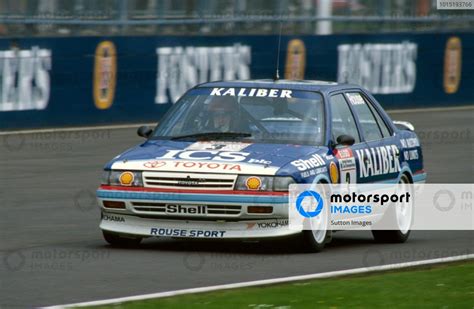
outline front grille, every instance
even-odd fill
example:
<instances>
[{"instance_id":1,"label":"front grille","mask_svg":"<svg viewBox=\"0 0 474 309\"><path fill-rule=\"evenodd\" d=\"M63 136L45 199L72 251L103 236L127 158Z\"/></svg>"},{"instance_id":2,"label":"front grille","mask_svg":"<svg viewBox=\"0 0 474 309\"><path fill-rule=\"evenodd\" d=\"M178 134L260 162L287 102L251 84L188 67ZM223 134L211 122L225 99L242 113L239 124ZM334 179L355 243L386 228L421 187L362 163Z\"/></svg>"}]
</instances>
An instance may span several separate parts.
<instances>
[{"instance_id":1,"label":"front grille","mask_svg":"<svg viewBox=\"0 0 474 309\"><path fill-rule=\"evenodd\" d=\"M154 202L131 202L132 206L136 213L151 214L170 216L206 216L210 217L219 216L236 216L240 215L242 210L242 206L238 205L207 205L185 204L168 203ZM194 213L168 213L167 210L168 205L180 206L182 209L186 209L188 207L192 207L194 208L201 207L206 212Z\"/></svg>"},{"instance_id":2,"label":"front grille","mask_svg":"<svg viewBox=\"0 0 474 309\"><path fill-rule=\"evenodd\" d=\"M143 172L144 187L179 189L215 190L233 190L237 175L220 174L188 173L155 172Z\"/></svg>"}]
</instances>

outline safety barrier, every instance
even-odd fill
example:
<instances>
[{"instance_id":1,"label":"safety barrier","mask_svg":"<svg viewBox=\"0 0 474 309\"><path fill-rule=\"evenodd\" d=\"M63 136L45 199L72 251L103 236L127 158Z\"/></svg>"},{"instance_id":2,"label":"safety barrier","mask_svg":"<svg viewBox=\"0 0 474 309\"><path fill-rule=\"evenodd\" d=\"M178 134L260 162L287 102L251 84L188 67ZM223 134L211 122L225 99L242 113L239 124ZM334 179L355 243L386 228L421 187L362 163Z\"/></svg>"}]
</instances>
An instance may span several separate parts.
<instances>
[{"instance_id":1,"label":"safety barrier","mask_svg":"<svg viewBox=\"0 0 474 309\"><path fill-rule=\"evenodd\" d=\"M158 121L167 109L190 87L209 80L219 80L272 78L275 74L278 36L197 36L159 36L155 37L95 37L0 39L0 129L11 129L151 122ZM386 109L465 105L474 103L474 80L472 75L474 43L474 33L398 33L400 34L307 36L282 36L279 71L282 78L327 80L359 84L369 89Z\"/></svg>"}]
</instances>

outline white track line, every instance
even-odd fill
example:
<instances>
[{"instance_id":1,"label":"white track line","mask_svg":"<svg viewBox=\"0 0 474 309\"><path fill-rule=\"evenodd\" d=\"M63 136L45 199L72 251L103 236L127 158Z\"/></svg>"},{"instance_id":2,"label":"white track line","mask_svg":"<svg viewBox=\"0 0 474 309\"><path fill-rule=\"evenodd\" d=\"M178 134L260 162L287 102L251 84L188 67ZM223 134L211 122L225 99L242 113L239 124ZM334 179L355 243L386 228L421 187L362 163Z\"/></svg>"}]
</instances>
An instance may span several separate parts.
<instances>
[{"instance_id":1,"label":"white track line","mask_svg":"<svg viewBox=\"0 0 474 309\"><path fill-rule=\"evenodd\" d=\"M47 307L42 307L49 309L94 306L107 305L133 301L137 301L175 296L189 294L208 292L220 290L232 289L282 283L305 280L325 278L359 274L372 272L392 270L418 266L474 259L474 254L464 255L426 260L401 263L345 270L296 276L278 278L244 282L220 285L204 287L186 289L148 294L124 297L102 300L78 303L59 305Z\"/></svg>"},{"instance_id":2,"label":"white track line","mask_svg":"<svg viewBox=\"0 0 474 309\"><path fill-rule=\"evenodd\" d=\"M0 132L0 136L4 135L21 134L53 133L58 132L72 132L79 131L102 130L108 130L121 129L136 128L142 125L145 125L153 127L156 126L157 122L155 123L151 123L145 124L141 123L135 124L113 125L95 126L76 127L64 128L37 129L25 130L10 131L6 131ZM466 105L468 106L450 107L428 108L411 109L407 109L387 110L388 114L410 113L425 112L442 112L455 111L470 110L474 109L474 105Z\"/></svg>"}]
</instances>

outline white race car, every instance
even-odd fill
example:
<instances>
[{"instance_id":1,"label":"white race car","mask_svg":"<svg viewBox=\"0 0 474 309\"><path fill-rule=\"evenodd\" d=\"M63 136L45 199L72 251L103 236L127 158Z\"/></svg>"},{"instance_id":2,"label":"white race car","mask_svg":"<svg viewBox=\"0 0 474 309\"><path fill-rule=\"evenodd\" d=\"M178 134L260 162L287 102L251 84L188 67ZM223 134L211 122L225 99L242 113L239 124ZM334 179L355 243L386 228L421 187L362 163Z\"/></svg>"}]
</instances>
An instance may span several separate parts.
<instances>
[{"instance_id":1,"label":"white race car","mask_svg":"<svg viewBox=\"0 0 474 309\"><path fill-rule=\"evenodd\" d=\"M312 251L319 251L328 240L330 232L301 231L288 229L288 189L290 184L339 183L416 182L425 180L422 152L416 134L410 130L397 128L373 97L365 90L357 86L311 81L258 80L254 81L214 82L202 84L191 89L169 110L154 130L144 127L139 128L138 134L146 138L145 142L117 156L105 166L103 182L97 192L102 218L100 225L106 241L113 245L126 245L137 244L145 237L222 238L244 239L277 237L301 234ZM405 241L410 233L409 226L401 226L396 231L373 231L375 238L390 241ZM416 154L416 158L404 158L405 149Z\"/></svg>"}]
</instances>

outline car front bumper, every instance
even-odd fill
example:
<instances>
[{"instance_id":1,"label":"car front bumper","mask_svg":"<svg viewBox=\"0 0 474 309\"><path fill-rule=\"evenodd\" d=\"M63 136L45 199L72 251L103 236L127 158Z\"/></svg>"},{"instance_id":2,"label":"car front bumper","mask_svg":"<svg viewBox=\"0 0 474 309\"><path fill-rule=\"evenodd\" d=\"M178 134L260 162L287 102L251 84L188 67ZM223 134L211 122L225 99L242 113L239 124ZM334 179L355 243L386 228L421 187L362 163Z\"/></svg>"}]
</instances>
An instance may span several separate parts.
<instances>
[{"instance_id":1,"label":"car front bumper","mask_svg":"<svg viewBox=\"0 0 474 309\"><path fill-rule=\"evenodd\" d=\"M215 192L203 191L167 191L143 188L101 186L97 191L98 202L102 212L100 228L105 231L142 237L214 238L224 238L243 239L281 237L297 234L302 231L290 230L288 224L288 194L280 192L257 192L242 191ZM208 209L212 207L221 209L219 213L195 214L171 214L164 211L167 204L188 205L206 205ZM273 206L273 212L266 214L253 214L248 211L249 206ZM104 207L103 201L119 201L125 203L125 209L112 209ZM233 209L226 212L225 207Z\"/></svg>"}]
</instances>

